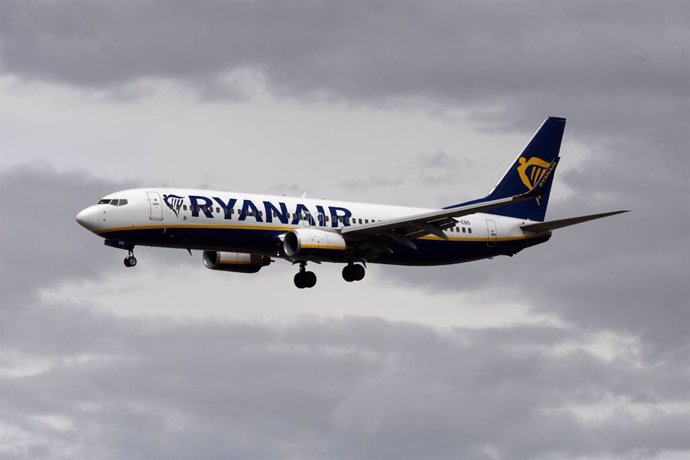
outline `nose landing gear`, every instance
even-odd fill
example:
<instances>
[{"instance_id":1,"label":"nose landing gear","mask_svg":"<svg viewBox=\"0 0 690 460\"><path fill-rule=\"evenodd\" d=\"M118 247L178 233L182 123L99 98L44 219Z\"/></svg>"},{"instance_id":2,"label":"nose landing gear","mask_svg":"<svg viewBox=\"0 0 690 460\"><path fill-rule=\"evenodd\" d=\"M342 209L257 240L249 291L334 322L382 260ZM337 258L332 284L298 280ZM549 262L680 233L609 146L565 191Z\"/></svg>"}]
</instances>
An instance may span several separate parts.
<instances>
[{"instance_id":1,"label":"nose landing gear","mask_svg":"<svg viewBox=\"0 0 690 460\"><path fill-rule=\"evenodd\" d=\"M127 267L132 267L136 266L137 262L137 260L134 256L133 254L133 250L129 249L129 254L124 260L124 265Z\"/></svg>"},{"instance_id":2,"label":"nose landing gear","mask_svg":"<svg viewBox=\"0 0 690 460\"><path fill-rule=\"evenodd\" d=\"M363 279L365 275L365 269L362 265L358 264L349 263L342 269L342 276L344 280L348 282L359 281Z\"/></svg>"},{"instance_id":3,"label":"nose landing gear","mask_svg":"<svg viewBox=\"0 0 690 460\"><path fill-rule=\"evenodd\" d=\"M314 273L310 271L306 271L306 262L300 262L300 270L294 277L294 283L297 288L301 289L314 287L317 281L317 277Z\"/></svg>"}]
</instances>

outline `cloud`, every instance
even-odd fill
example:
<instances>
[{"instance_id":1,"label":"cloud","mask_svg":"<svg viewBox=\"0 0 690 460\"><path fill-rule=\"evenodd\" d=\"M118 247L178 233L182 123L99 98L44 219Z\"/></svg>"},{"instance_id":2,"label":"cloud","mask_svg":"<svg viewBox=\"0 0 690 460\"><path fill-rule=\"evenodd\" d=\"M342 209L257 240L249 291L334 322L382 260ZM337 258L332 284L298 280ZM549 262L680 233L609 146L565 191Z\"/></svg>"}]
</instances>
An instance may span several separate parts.
<instances>
[{"instance_id":1,"label":"cloud","mask_svg":"<svg viewBox=\"0 0 690 460\"><path fill-rule=\"evenodd\" d=\"M662 5L622 2L601 6L597 1L565 5L512 5L501 2L438 3L431 7L413 2L351 2L341 4L305 0L278 5L268 2L198 2L193 8L181 1L163 2L150 0L143 2L96 2L74 1L4 2L2 37L5 72L87 86L111 86L151 77L212 82L228 71L250 68L262 71L271 86L289 94L322 92L345 95L348 99L386 96L420 96L468 101L497 102L519 90L522 94L569 87L578 91L594 87L615 92L633 90L671 95L685 86L683 75L687 70L687 51L682 45L689 34L683 24L689 13L682 1ZM620 86L620 76L627 75L626 85Z\"/></svg>"},{"instance_id":2,"label":"cloud","mask_svg":"<svg viewBox=\"0 0 690 460\"><path fill-rule=\"evenodd\" d=\"M83 247L81 235L83 231L74 220L77 212L95 202L98 198L118 189L130 188L132 184L127 182L119 183L96 178L84 171L60 172L46 163L21 164L0 172L0 194L12 199L7 199L4 208L3 230L0 234L0 287L6 300L23 297L42 287L58 281L78 277L89 277L95 274L93 268L101 259L103 252Z\"/></svg>"},{"instance_id":3,"label":"cloud","mask_svg":"<svg viewBox=\"0 0 690 460\"><path fill-rule=\"evenodd\" d=\"M118 458L220 458L242 455L254 458L298 458L317 456L332 458L370 458L377 455L405 458L565 458L607 455L616 458L689 450L690 446L682 428L689 421L687 410L664 409L667 402L687 406L686 379L671 366L638 367L624 354L610 362L578 349L556 353L548 352L577 337L562 328L540 327L441 331L429 327L370 318L307 320L284 326L248 323L147 321L87 315L83 321L71 323L70 315L51 314L52 327L45 328L45 322L22 323L18 327L39 329L47 343L64 341L58 331L69 327L75 338L75 348L68 353L48 347L32 352L51 362L45 371L1 380L3 419L30 440L14 451L6 446L3 451L24 459L38 451L51 458L90 455ZM615 404L614 412L591 421L572 410L572 406L605 405ZM672 385L650 389L647 385L660 380Z\"/></svg>"}]
</instances>

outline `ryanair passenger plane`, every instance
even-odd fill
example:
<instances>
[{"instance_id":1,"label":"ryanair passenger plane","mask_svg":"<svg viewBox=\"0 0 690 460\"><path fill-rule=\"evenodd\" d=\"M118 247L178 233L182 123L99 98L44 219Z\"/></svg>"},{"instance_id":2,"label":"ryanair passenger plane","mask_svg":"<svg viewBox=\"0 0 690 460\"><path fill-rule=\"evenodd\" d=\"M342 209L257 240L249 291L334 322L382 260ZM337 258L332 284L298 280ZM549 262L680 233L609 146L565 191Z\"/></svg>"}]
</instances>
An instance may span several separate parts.
<instances>
[{"instance_id":1,"label":"ryanair passenger plane","mask_svg":"<svg viewBox=\"0 0 690 460\"><path fill-rule=\"evenodd\" d=\"M542 125L494 189L483 198L438 209L417 208L205 190L158 188L131 189L108 195L76 216L78 223L105 239L105 245L129 251L124 261L126 267L135 267L134 247L140 245L202 250L204 265L209 269L254 274L278 257L299 265L299 272L293 277L297 288L312 288L316 283L316 274L306 270L307 263L331 262L345 264L341 274L347 282L363 280L367 263L410 265L430 265L453 264L504 255L511 256L526 248L548 241L552 230L624 212L616 211L549 221L544 221L566 119L550 117Z\"/></svg>"}]
</instances>

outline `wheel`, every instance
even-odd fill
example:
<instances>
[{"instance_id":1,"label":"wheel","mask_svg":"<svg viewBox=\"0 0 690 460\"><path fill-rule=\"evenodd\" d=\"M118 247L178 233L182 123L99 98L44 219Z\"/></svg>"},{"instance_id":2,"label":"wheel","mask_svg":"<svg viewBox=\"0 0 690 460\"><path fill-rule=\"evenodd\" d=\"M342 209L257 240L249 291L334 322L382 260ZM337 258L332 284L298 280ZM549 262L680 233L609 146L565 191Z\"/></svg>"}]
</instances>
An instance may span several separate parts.
<instances>
[{"instance_id":1,"label":"wheel","mask_svg":"<svg viewBox=\"0 0 690 460\"><path fill-rule=\"evenodd\" d=\"M352 266L352 271L353 279L356 281L360 281L364 278L365 274L365 270L363 266L359 264L356 264Z\"/></svg>"},{"instance_id":2,"label":"wheel","mask_svg":"<svg viewBox=\"0 0 690 460\"><path fill-rule=\"evenodd\" d=\"M305 286L306 288L310 288L314 287L317 281L317 278L314 272L308 271L303 273L303 277Z\"/></svg>"},{"instance_id":3,"label":"wheel","mask_svg":"<svg viewBox=\"0 0 690 460\"><path fill-rule=\"evenodd\" d=\"M304 272L300 272L294 275L294 283L296 287L300 289L304 289L306 286L304 274Z\"/></svg>"},{"instance_id":4,"label":"wheel","mask_svg":"<svg viewBox=\"0 0 690 460\"><path fill-rule=\"evenodd\" d=\"M124 265L127 267L134 267L137 263L137 261L135 257L133 256L129 256L124 259Z\"/></svg>"},{"instance_id":5,"label":"wheel","mask_svg":"<svg viewBox=\"0 0 690 460\"><path fill-rule=\"evenodd\" d=\"M342 272L342 276L345 281L350 282L354 281L353 270L352 271L353 265L348 264L343 268Z\"/></svg>"}]
</instances>

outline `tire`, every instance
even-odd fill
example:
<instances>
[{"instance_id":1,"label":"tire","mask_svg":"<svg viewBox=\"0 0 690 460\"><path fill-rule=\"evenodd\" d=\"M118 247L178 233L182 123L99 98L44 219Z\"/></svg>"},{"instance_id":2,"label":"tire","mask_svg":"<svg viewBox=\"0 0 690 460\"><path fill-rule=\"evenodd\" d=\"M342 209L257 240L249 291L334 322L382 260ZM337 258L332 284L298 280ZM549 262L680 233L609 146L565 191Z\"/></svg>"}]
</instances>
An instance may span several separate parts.
<instances>
[{"instance_id":1,"label":"tire","mask_svg":"<svg viewBox=\"0 0 690 460\"><path fill-rule=\"evenodd\" d=\"M343 268L342 272L342 276L345 281L350 282L354 281L353 273L352 269L353 265L347 265Z\"/></svg>"},{"instance_id":2,"label":"tire","mask_svg":"<svg viewBox=\"0 0 690 460\"><path fill-rule=\"evenodd\" d=\"M310 288L314 287L317 281L317 278L314 272L308 271L304 273L304 283L306 288Z\"/></svg>"},{"instance_id":3,"label":"tire","mask_svg":"<svg viewBox=\"0 0 690 460\"><path fill-rule=\"evenodd\" d=\"M354 280L356 281L360 281L364 278L365 274L365 270L363 266L359 264L357 264L352 266L352 275Z\"/></svg>"},{"instance_id":4,"label":"tire","mask_svg":"<svg viewBox=\"0 0 690 460\"><path fill-rule=\"evenodd\" d=\"M306 286L304 282L304 277L302 272L300 272L294 275L294 283L296 287L300 289L304 289Z\"/></svg>"}]
</instances>

